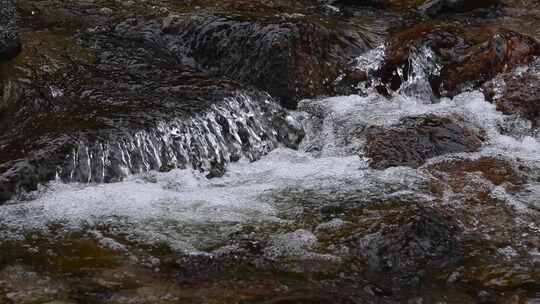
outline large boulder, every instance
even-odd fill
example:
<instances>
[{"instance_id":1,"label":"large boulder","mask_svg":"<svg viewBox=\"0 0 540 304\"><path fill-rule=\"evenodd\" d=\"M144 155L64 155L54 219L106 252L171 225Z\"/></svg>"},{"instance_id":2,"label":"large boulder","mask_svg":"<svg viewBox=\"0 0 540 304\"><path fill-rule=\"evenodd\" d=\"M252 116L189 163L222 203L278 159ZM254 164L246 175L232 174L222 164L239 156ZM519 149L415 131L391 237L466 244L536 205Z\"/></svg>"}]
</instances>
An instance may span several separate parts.
<instances>
[{"instance_id":1,"label":"large boulder","mask_svg":"<svg viewBox=\"0 0 540 304\"><path fill-rule=\"evenodd\" d=\"M480 148L484 139L483 131L473 126L455 120L451 118L439 117L432 115L405 117L397 124L389 127L379 126L369 127L366 131L366 144L364 155L370 159L370 167L377 169L385 169L390 167L401 166L419 167L427 160L433 157L451 153L466 152L473 152Z\"/></svg>"},{"instance_id":2,"label":"large boulder","mask_svg":"<svg viewBox=\"0 0 540 304\"><path fill-rule=\"evenodd\" d=\"M0 3L0 61L8 60L16 56L21 50L21 42L19 36L18 29L16 23L16 11L14 3L10 0L1 0Z\"/></svg>"}]
</instances>

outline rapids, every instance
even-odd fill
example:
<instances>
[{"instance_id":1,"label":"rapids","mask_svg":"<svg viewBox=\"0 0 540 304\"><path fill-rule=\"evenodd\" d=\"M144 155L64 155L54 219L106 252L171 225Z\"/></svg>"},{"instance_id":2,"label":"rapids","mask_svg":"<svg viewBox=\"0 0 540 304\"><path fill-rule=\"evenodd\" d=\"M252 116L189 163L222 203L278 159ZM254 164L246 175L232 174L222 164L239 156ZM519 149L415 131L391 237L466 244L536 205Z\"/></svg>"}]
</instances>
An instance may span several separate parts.
<instances>
[{"instance_id":1,"label":"rapids","mask_svg":"<svg viewBox=\"0 0 540 304\"><path fill-rule=\"evenodd\" d=\"M192 168L174 169L169 172L152 171L129 176L126 180L110 184L88 183L65 183L60 180L42 186L39 191L25 195L22 201L14 200L0 208L1 238L20 238L29 233L48 233L50 226L61 227L63 232L78 231L90 227L114 226L115 230L143 242L164 242L184 252L197 253L226 241L226 236L249 223L290 221L290 212L311 212L321 207L319 203L343 200L348 201L390 200L396 197L427 201L436 200L427 188L429 177L423 168L413 169L404 167L390 168L382 171L369 169L369 159L361 156L364 141L359 130L374 125L391 125L403 117L430 113L440 116L456 116L486 130L489 138L480 152L460 153L458 157L476 159L486 155L525 163L527 171L535 172L540 164L540 140L531 133L525 136L513 136L512 131L522 135L522 130L513 131L512 126L521 126L519 119L503 115L478 92L473 91L433 104L428 100L397 94L390 101L374 92L366 96L345 96L302 101L298 111L289 112L289 119L293 125L302 125L307 133L298 150L280 146L256 161L248 155L236 163L229 164L223 177L208 179L205 172ZM504 194L524 212L530 212L540 207L535 195L540 184L527 184L527 191L514 195ZM154 162L161 162L158 152L147 151L151 145L139 144L135 153L155 156ZM208 150L227 149L208 132L206 136ZM312 196L316 202L304 206L293 198L301 196L305 200ZM242 123L247 119L241 115L231 113L233 123ZM449 159L454 155L447 155L430 160L434 164ZM257 153L264 153L268 148L262 145ZM250 132L250 138L259 139L256 132ZM500 132L511 129L509 135Z\"/></svg>"}]
</instances>

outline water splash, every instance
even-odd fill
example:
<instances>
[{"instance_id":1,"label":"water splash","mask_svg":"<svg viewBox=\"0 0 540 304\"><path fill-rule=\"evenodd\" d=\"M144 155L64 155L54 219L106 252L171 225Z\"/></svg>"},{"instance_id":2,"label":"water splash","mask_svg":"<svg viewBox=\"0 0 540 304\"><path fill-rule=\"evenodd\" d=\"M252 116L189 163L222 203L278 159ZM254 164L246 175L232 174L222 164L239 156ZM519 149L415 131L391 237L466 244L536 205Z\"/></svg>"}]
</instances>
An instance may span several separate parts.
<instances>
[{"instance_id":1,"label":"water splash","mask_svg":"<svg viewBox=\"0 0 540 304\"><path fill-rule=\"evenodd\" d=\"M429 195L421 194L417 189L426 189L429 179L411 168L395 168L385 171L358 170L363 164L357 156L316 158L305 153L285 148L278 148L257 162L241 161L230 165L225 176L209 180L201 172L191 169L179 169L168 172L156 172L130 177L119 183L91 185L76 183L67 184L56 181L41 189L34 200L21 204L10 204L0 208L0 239L15 239L27 233L50 233L50 229L60 226L67 232L92 227L107 227L136 241L150 244L164 242L180 250L196 252L223 240L246 224L276 223L287 221L287 214L296 208L296 197L326 200L349 198L363 200L411 196L416 200L430 200Z\"/></svg>"},{"instance_id":2,"label":"water splash","mask_svg":"<svg viewBox=\"0 0 540 304\"><path fill-rule=\"evenodd\" d=\"M416 98L427 103L434 103L438 102L438 98L430 81L439 77L441 72L442 67L437 56L432 49L426 46L416 48L411 47L410 54L406 63L402 66L397 66L394 72L399 79L400 85L399 89L392 94L406 97ZM374 87L385 87L388 92L392 92L388 84L383 83L376 75L383 66L387 47L384 43L354 59L354 69L365 72L370 76L368 81L357 85L365 92L365 95L372 95Z\"/></svg>"},{"instance_id":3,"label":"water splash","mask_svg":"<svg viewBox=\"0 0 540 304\"><path fill-rule=\"evenodd\" d=\"M439 77L442 68L435 54L431 48L425 46L418 49L411 50L408 62L406 67L402 67L398 69L398 73L401 79L402 84L398 92L398 93L404 96L413 97L432 103L437 101L437 98L429 81L434 78Z\"/></svg>"}]
</instances>

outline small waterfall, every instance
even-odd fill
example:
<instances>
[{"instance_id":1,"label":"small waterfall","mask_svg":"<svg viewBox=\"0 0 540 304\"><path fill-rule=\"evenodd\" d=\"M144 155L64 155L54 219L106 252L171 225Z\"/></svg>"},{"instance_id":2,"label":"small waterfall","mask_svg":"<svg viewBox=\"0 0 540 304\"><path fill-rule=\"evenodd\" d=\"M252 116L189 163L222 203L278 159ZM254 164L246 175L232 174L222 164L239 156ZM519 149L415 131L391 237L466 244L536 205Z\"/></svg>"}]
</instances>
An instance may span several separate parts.
<instances>
[{"instance_id":1,"label":"small waterfall","mask_svg":"<svg viewBox=\"0 0 540 304\"><path fill-rule=\"evenodd\" d=\"M268 96L256 97L243 93L238 93L234 96L226 99L221 103L212 105L209 110L194 115L188 119L175 119L158 123L155 127L110 139L93 141L81 139L67 157L66 165L57 175L65 182L94 182L98 183L118 181L129 175L147 172L151 170L166 171L176 168L190 168L211 172L222 169L228 163L244 158L253 162L282 144L289 147L295 147L302 138L301 128Z\"/></svg>"},{"instance_id":2,"label":"small waterfall","mask_svg":"<svg viewBox=\"0 0 540 304\"><path fill-rule=\"evenodd\" d=\"M440 77L441 70L441 66L436 55L431 48L425 46L412 49L406 68L398 68L398 73L403 82L398 92L399 93L404 96L413 97L427 101L436 102L437 97L430 83L430 80Z\"/></svg>"},{"instance_id":3,"label":"small waterfall","mask_svg":"<svg viewBox=\"0 0 540 304\"><path fill-rule=\"evenodd\" d=\"M393 75L399 79L400 86L395 93L397 95L415 98L420 100L424 100L429 103L434 103L438 102L438 92L434 92L434 89L439 90L439 88L433 88L431 82L439 78L442 68L438 57L431 48L425 46L420 47L411 47L409 56L407 62L402 65L396 65ZM387 47L386 43L379 46L354 59L354 65L356 70L363 71L370 75L369 80L362 84L358 84L358 88L363 89L366 96L371 93L370 88L379 87L384 87L388 92L392 91L389 84L382 82L377 73L383 68Z\"/></svg>"}]
</instances>

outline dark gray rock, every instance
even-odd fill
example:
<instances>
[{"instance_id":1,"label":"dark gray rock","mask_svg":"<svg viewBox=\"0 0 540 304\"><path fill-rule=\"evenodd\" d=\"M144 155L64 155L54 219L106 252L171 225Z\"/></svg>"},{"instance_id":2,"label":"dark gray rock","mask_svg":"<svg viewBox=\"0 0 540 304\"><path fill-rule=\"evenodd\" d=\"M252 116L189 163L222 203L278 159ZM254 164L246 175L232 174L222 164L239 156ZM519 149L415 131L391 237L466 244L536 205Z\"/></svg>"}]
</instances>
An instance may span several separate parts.
<instances>
[{"instance_id":1,"label":"dark gray rock","mask_svg":"<svg viewBox=\"0 0 540 304\"><path fill-rule=\"evenodd\" d=\"M473 1L467 0L428 0L418 8L421 12L431 16L435 16L440 14L457 13L461 13L483 8L490 8L496 6L500 2L497 0L477 0Z\"/></svg>"},{"instance_id":2,"label":"dark gray rock","mask_svg":"<svg viewBox=\"0 0 540 304\"><path fill-rule=\"evenodd\" d=\"M540 126L540 78L539 74L527 72L522 74L507 73L499 76L493 81L485 84L483 88L486 98L492 102L497 106L497 110L509 115L513 114L527 119L531 121L534 127Z\"/></svg>"},{"instance_id":3,"label":"dark gray rock","mask_svg":"<svg viewBox=\"0 0 540 304\"><path fill-rule=\"evenodd\" d=\"M68 45L65 52L59 52L55 43L42 43L40 48L32 49L33 56L54 57L55 69L42 69L38 61L34 70L29 70L25 81L9 79L23 91L16 102L9 102L1 109L0 130L0 203L17 193L35 190L37 185L58 177L64 181L95 182L111 182L120 180L127 175L150 170L168 170L179 167L190 167L210 172L209 177L222 175L226 164L244 157L254 161L283 142L291 139L291 148L299 142L301 132L290 125L283 110L266 94L220 76L210 74L197 66L186 56L167 52L161 39L161 28L158 23L132 19L116 25L63 38L56 36L35 37L46 40L52 37ZM300 136L288 137L294 133Z\"/></svg>"},{"instance_id":4,"label":"dark gray rock","mask_svg":"<svg viewBox=\"0 0 540 304\"><path fill-rule=\"evenodd\" d=\"M366 235L351 239L351 246L358 256L367 260L367 265L375 280L387 284L403 287L418 285L426 271L440 269L458 261L463 257L459 237L461 230L453 219L445 216L439 211L431 208L406 204L390 208L380 220L381 223L378 230Z\"/></svg>"},{"instance_id":5,"label":"dark gray rock","mask_svg":"<svg viewBox=\"0 0 540 304\"><path fill-rule=\"evenodd\" d=\"M21 43L16 22L17 15L14 3L10 0L0 0L0 61L4 61L12 58L16 56L21 50Z\"/></svg>"},{"instance_id":6,"label":"dark gray rock","mask_svg":"<svg viewBox=\"0 0 540 304\"><path fill-rule=\"evenodd\" d=\"M346 25L329 27L305 18L287 19L272 17L261 20L246 18L233 18L214 15L202 14L184 18L177 16L170 16L164 20L163 30L170 40L169 48L180 52L185 51L204 67L216 73L257 87L280 99L282 105L295 109L298 99L333 94L333 80L337 78L341 69L355 56L359 55L368 48L367 43L355 35L354 31L347 32Z\"/></svg>"},{"instance_id":7,"label":"dark gray rock","mask_svg":"<svg viewBox=\"0 0 540 304\"><path fill-rule=\"evenodd\" d=\"M366 129L366 141L365 156L371 159L370 167L377 169L385 169L390 167L401 166L419 167L429 158L450 153L471 152L478 150L481 146L484 139L483 132L472 126L449 118L426 115L427 116L409 117L401 119L399 123L389 127L374 126Z\"/></svg>"}]
</instances>

